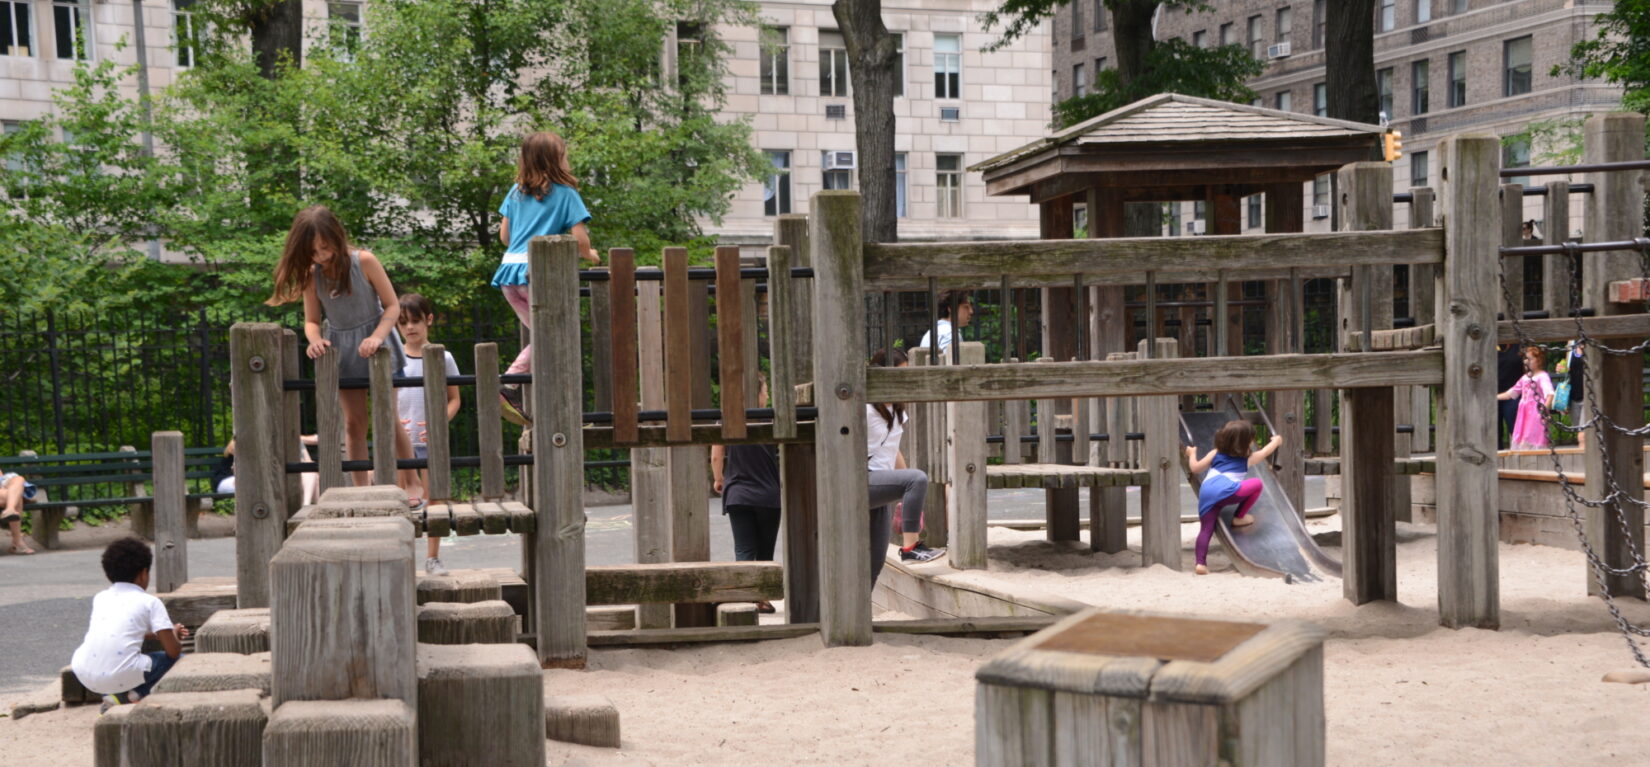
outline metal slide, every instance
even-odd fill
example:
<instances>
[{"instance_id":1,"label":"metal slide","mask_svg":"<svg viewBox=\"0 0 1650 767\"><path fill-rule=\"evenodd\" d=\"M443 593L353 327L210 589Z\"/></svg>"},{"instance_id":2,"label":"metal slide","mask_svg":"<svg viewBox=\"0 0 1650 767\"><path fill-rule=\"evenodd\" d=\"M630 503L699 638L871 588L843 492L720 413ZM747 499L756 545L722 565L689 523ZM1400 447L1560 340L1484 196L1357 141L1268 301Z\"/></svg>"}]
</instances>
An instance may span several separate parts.
<instances>
[{"instance_id":1,"label":"metal slide","mask_svg":"<svg viewBox=\"0 0 1650 767\"><path fill-rule=\"evenodd\" d=\"M1287 582L1323 580L1324 575L1341 578L1341 564L1322 551L1304 528L1303 520L1282 491L1268 461L1250 467L1248 476L1261 478L1264 491L1249 513L1256 519L1254 524L1239 528L1231 527L1232 511L1222 511L1216 534L1238 571L1244 575L1282 578ZM1195 446L1199 455L1211 449L1214 434L1228 421L1243 419L1243 414L1228 397L1225 410L1181 413L1182 438L1187 444ZM1186 472L1194 492L1199 488L1200 478Z\"/></svg>"}]
</instances>

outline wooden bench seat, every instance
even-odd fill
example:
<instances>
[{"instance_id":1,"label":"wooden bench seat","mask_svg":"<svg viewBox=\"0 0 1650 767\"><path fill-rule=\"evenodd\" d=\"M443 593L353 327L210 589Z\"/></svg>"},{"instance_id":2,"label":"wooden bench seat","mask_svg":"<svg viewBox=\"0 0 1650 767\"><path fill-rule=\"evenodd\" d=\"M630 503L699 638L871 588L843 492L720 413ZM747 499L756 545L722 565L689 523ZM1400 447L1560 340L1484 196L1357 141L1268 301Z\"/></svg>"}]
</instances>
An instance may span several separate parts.
<instances>
[{"instance_id":1,"label":"wooden bench seat","mask_svg":"<svg viewBox=\"0 0 1650 767\"><path fill-rule=\"evenodd\" d=\"M1109 487L1142 486L1148 483L1148 472L1133 469L1055 464L1006 464L987 466L987 488L992 489L1015 488L1034 488L1055 489L1081 487Z\"/></svg>"}]
</instances>

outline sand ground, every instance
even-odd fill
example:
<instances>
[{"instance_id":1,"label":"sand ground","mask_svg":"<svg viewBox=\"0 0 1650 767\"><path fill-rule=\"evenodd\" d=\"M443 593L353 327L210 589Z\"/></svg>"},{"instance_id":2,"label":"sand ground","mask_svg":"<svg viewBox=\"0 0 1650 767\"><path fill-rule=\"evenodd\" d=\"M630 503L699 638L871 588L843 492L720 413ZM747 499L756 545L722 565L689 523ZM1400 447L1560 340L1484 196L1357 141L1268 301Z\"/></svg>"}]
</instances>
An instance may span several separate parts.
<instances>
[{"instance_id":1,"label":"sand ground","mask_svg":"<svg viewBox=\"0 0 1650 767\"><path fill-rule=\"evenodd\" d=\"M1216 573L1205 577L1139 565L1138 545L1128 554L1099 555L1043 542L1040 533L992 530L991 569L960 576L999 589L1027 589L1110 607L1260 621L1285 617L1308 619L1329 629L1325 681L1330 765L1650 765L1650 687L1600 683L1604 672L1631 667L1631 656L1600 601L1584 597L1582 554L1540 546L1501 546L1502 631L1449 630L1436 627L1435 542L1430 526L1399 524L1399 602L1353 607L1341 598L1341 583L1293 584L1237 576L1218 552L1210 557ZM624 747L614 750L548 743L549 765L972 764L973 668L1009 642L881 635L873 647L822 649L817 637L678 650L604 650L592 652L587 672L547 671L547 693L601 693L621 710ZM90 764L93 708L78 708L36 715L19 722L0 718L0 763L17 766ZM1338 540L1338 520L1331 518L1309 525L1328 544ZM1650 624L1650 607L1626 604L1627 616Z\"/></svg>"}]
</instances>

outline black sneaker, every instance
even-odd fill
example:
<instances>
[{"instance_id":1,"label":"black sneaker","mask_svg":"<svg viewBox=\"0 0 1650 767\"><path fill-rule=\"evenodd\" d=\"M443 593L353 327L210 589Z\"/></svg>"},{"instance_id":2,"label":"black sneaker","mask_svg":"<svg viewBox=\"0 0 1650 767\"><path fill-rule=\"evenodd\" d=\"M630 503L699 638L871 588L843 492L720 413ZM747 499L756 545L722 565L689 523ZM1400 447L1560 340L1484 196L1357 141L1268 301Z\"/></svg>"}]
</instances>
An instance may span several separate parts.
<instances>
[{"instance_id":1,"label":"black sneaker","mask_svg":"<svg viewBox=\"0 0 1650 767\"><path fill-rule=\"evenodd\" d=\"M510 385L500 387L500 397L502 409L502 415L505 419L522 426L531 426L531 421L524 413L521 391L519 387Z\"/></svg>"},{"instance_id":2,"label":"black sneaker","mask_svg":"<svg viewBox=\"0 0 1650 767\"><path fill-rule=\"evenodd\" d=\"M927 562L940 558L945 554L945 550L932 548L919 541L915 546L909 549L901 549L900 556L902 561L909 562Z\"/></svg>"}]
</instances>

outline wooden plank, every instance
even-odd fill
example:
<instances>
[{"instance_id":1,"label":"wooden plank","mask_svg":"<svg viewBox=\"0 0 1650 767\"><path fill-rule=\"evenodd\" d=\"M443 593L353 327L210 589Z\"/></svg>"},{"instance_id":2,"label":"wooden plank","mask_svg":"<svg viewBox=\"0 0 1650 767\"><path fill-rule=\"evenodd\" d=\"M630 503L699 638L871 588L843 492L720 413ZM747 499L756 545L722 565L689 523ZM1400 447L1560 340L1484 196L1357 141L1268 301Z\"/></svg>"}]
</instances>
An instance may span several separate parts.
<instances>
[{"instance_id":1,"label":"wooden plank","mask_svg":"<svg viewBox=\"0 0 1650 767\"><path fill-rule=\"evenodd\" d=\"M445 538L453 532L454 528L451 512L451 505L447 503L435 503L427 506L422 516L422 526L425 534L432 538Z\"/></svg>"},{"instance_id":2,"label":"wooden plank","mask_svg":"<svg viewBox=\"0 0 1650 767\"><path fill-rule=\"evenodd\" d=\"M1444 145L1446 164L1445 189L1448 254L1443 269L1440 304L1450 308L1436 317L1445 352L1445 374L1438 410L1437 456L1438 597L1441 624L1448 627L1496 628L1499 623L1498 494L1495 453L1497 425L1494 409L1488 406L1496 395L1494 337L1487 330L1500 305L1496 277L1499 243L1497 190L1500 150L1496 138L1475 135L1452 138Z\"/></svg>"},{"instance_id":3,"label":"wooden plank","mask_svg":"<svg viewBox=\"0 0 1650 767\"><path fill-rule=\"evenodd\" d=\"M371 358L369 371L370 415L372 430L372 483L378 485L397 484L395 435L400 428L395 395L392 384L394 359L388 348L382 348Z\"/></svg>"},{"instance_id":4,"label":"wooden plank","mask_svg":"<svg viewBox=\"0 0 1650 767\"><path fill-rule=\"evenodd\" d=\"M1441 383L1443 372L1443 354L1435 349L1371 354L1328 354L1214 358L1146 359L1111 361L1060 362L1023 366L995 365L876 369L867 370L867 396L874 401L902 400L912 402L1090 396L1132 396L1255 390L1291 390Z\"/></svg>"},{"instance_id":5,"label":"wooden plank","mask_svg":"<svg viewBox=\"0 0 1650 767\"><path fill-rule=\"evenodd\" d=\"M771 404L774 411L774 433L776 437L787 438L795 435L796 409L794 356L800 337L811 332L811 328L798 328L795 322L795 305L798 286L790 273L793 258L789 247L773 246L768 249L768 305L770 372L772 384L769 388Z\"/></svg>"},{"instance_id":6,"label":"wooden plank","mask_svg":"<svg viewBox=\"0 0 1650 767\"><path fill-rule=\"evenodd\" d=\"M615 368L614 364L613 347L616 331L613 324L612 276L610 269L596 266L596 271L609 271L609 290L601 290L599 286L591 285L588 304L590 341L592 406L594 410L602 412L613 412Z\"/></svg>"},{"instance_id":7,"label":"wooden plank","mask_svg":"<svg viewBox=\"0 0 1650 767\"><path fill-rule=\"evenodd\" d=\"M509 531L519 534L535 532L536 526L536 516L532 510L520 502L506 501L500 504L509 520Z\"/></svg>"},{"instance_id":8,"label":"wooden plank","mask_svg":"<svg viewBox=\"0 0 1650 767\"><path fill-rule=\"evenodd\" d=\"M613 369L613 426L615 441L621 443L634 442L636 434L638 405L637 320L637 305L634 250L627 248L614 248L609 251L609 302L613 329L611 334Z\"/></svg>"},{"instance_id":9,"label":"wooden plank","mask_svg":"<svg viewBox=\"0 0 1650 767\"><path fill-rule=\"evenodd\" d=\"M741 299L741 287L739 250L737 246L718 246L715 252L717 299L716 303L718 342L717 354L719 366L721 424L723 436L730 439L743 438L746 429L745 408L745 375L747 365L760 364L757 360L745 360L744 309Z\"/></svg>"},{"instance_id":10,"label":"wooden plank","mask_svg":"<svg viewBox=\"0 0 1650 767\"><path fill-rule=\"evenodd\" d=\"M1180 475L1182 462L1176 401L1172 396L1140 397L1139 427L1145 436L1139 466L1148 473L1148 486L1141 491L1142 541L1142 559L1145 566L1161 564L1175 570L1182 570L1180 532ZM1178 341L1161 337L1156 343L1156 363L1171 360L1179 354ZM1143 358L1150 356L1150 342L1143 340L1139 343L1138 355ZM1128 361L1113 364L1135 364Z\"/></svg>"},{"instance_id":11,"label":"wooden plank","mask_svg":"<svg viewBox=\"0 0 1650 767\"><path fill-rule=\"evenodd\" d=\"M813 313L813 293L810 284L802 284L792 293L795 299L790 317L793 330L791 337L797 341L790 355L793 384L800 384L812 380L813 339L811 333ZM786 214L778 217L775 222L774 241L777 246L789 247L793 267L807 267L812 265L811 234L807 216L800 214Z\"/></svg>"},{"instance_id":12,"label":"wooden plank","mask_svg":"<svg viewBox=\"0 0 1650 767\"><path fill-rule=\"evenodd\" d=\"M460 536L466 536L475 535L481 532L482 521L481 516L472 504L450 504L448 508L451 516L453 530Z\"/></svg>"},{"instance_id":13,"label":"wooden plank","mask_svg":"<svg viewBox=\"0 0 1650 767\"><path fill-rule=\"evenodd\" d=\"M1572 291L1573 269L1567 256L1563 254L1542 256L1543 308L1551 319L1568 317L1574 309ZM1567 180L1547 181L1543 207L1545 244L1558 244L1570 240L1570 186Z\"/></svg>"},{"instance_id":14,"label":"wooden plank","mask_svg":"<svg viewBox=\"0 0 1650 767\"><path fill-rule=\"evenodd\" d=\"M819 631L818 623L798 623L794 624L770 624L751 626L702 627L667 629L646 629L623 631L591 631L588 638L589 646L606 648L623 647L654 647L721 642L773 640L805 636Z\"/></svg>"},{"instance_id":15,"label":"wooden plank","mask_svg":"<svg viewBox=\"0 0 1650 767\"><path fill-rule=\"evenodd\" d=\"M174 591L188 581L185 469L182 432L162 431L153 433L151 443L155 531L154 540L153 587L156 593Z\"/></svg>"},{"instance_id":16,"label":"wooden plank","mask_svg":"<svg viewBox=\"0 0 1650 767\"><path fill-rule=\"evenodd\" d=\"M1077 240L1067 239L1030 241L889 243L865 245L865 278L870 289L882 289L884 280L973 277L996 279L1005 274L1020 276L1085 274L1090 276L1137 275L1143 262L1162 272L1308 268L1321 266L1326 252L1335 253L1338 266L1389 265L1403 263L1440 263L1443 257L1443 231L1433 229L1420 230L1231 235L1184 238L1139 237Z\"/></svg>"},{"instance_id":17,"label":"wooden plank","mask_svg":"<svg viewBox=\"0 0 1650 767\"><path fill-rule=\"evenodd\" d=\"M537 622L539 662L546 667L583 668L585 660L584 530L585 518L582 497L584 487L579 283L575 280L557 278L577 271L579 255L575 240L568 236L534 238L529 246L532 317L532 370L556 371L557 385L532 386L534 426L531 433L534 462L531 472L541 519L535 534L534 593L536 601L531 611Z\"/></svg>"},{"instance_id":18,"label":"wooden plank","mask_svg":"<svg viewBox=\"0 0 1650 767\"><path fill-rule=\"evenodd\" d=\"M1589 574L1588 594L1646 599L1644 574L1628 569L1643 560L1645 515L1642 505L1643 437L1631 434L1645 424L1642 397L1643 355L1603 354L1591 343L1586 350L1588 388L1587 417L1608 423L1594 426L1585 443L1586 496L1611 501L1584 511L1588 544L1602 557L1604 566L1620 571L1606 574L1600 583ZM1642 213L1646 196L1637 173L1589 173L1594 189L1585 211L1584 232L1587 242L1626 240L1642 236ZM1583 273L1583 306L1592 306L1598 315L1605 316L1644 311L1642 307L1609 302L1609 284L1643 276L1643 255L1632 251L1588 254ZM1611 113L1589 117L1584 126L1584 163L1638 160L1644 156L1642 140L1636 145L1629 140L1634 131L1645 134L1645 116L1634 113ZM1612 345L1623 349L1642 339L1627 339ZM1609 477L1621 479L1612 488Z\"/></svg>"},{"instance_id":19,"label":"wooden plank","mask_svg":"<svg viewBox=\"0 0 1650 767\"><path fill-rule=\"evenodd\" d=\"M504 474L502 433L498 352L496 342L479 343L473 348L477 381L476 389L478 442L480 459L481 495L489 500L504 496Z\"/></svg>"},{"instance_id":20,"label":"wooden plank","mask_svg":"<svg viewBox=\"0 0 1650 767\"><path fill-rule=\"evenodd\" d=\"M662 447L635 447L630 451L632 500L635 518L634 537L637 563L669 562L671 558L671 518L667 451L662 446L668 442L668 427L638 430L631 442L641 444L644 437L653 437L647 443ZM641 407L651 410L663 410L666 404L664 360L663 314L661 300L662 282L657 279L636 282L638 323L636 329ZM641 605L637 611L637 626L644 629L670 627L672 620L669 605ZM595 429L586 429L586 446L600 446L600 437Z\"/></svg>"},{"instance_id":21,"label":"wooden plank","mask_svg":"<svg viewBox=\"0 0 1650 767\"><path fill-rule=\"evenodd\" d=\"M493 502L480 502L472 504L473 511L480 516L481 524L481 532L491 535L503 534L509 532L510 517L500 504Z\"/></svg>"},{"instance_id":22,"label":"wooden plank","mask_svg":"<svg viewBox=\"0 0 1650 767\"><path fill-rule=\"evenodd\" d=\"M692 353L690 321L692 316L688 286L688 264L686 248L670 247L664 249L663 260L665 267L663 341L667 420L668 432L672 440L685 441L691 430L691 415L694 369Z\"/></svg>"},{"instance_id":23,"label":"wooden plank","mask_svg":"<svg viewBox=\"0 0 1650 767\"><path fill-rule=\"evenodd\" d=\"M766 402L760 400L763 382L761 363L760 322L763 306L759 305L757 293L757 279L744 279L740 281L739 294L742 317L742 358L745 362L742 382L744 386L744 408L767 407ZM740 265L746 268L760 268L766 265L765 258L740 258Z\"/></svg>"},{"instance_id":24,"label":"wooden plank","mask_svg":"<svg viewBox=\"0 0 1650 767\"><path fill-rule=\"evenodd\" d=\"M849 191L824 191L812 197L809 233L814 271L813 378L817 395L816 470L820 568L820 615L823 638L826 646L865 645L871 642L870 538L866 515L866 426L867 378L860 330L864 323L862 268L864 263L859 194ZM901 401L906 398L895 395L879 401ZM931 367L926 370L951 370L947 367Z\"/></svg>"},{"instance_id":25,"label":"wooden plank","mask_svg":"<svg viewBox=\"0 0 1650 767\"><path fill-rule=\"evenodd\" d=\"M1049 767L1053 764L1055 723L1052 709L1053 693L1046 689L982 683L976 684L975 731L976 764L980 767Z\"/></svg>"},{"instance_id":26,"label":"wooden plank","mask_svg":"<svg viewBox=\"0 0 1650 767\"><path fill-rule=\"evenodd\" d=\"M269 607L269 562L281 546L285 534L283 512L287 505L284 465L285 451L280 444L282 401L281 327L270 323L237 323L231 330L231 392L235 433L238 437L235 465L236 493L236 607Z\"/></svg>"},{"instance_id":27,"label":"wooden plank","mask_svg":"<svg viewBox=\"0 0 1650 767\"><path fill-rule=\"evenodd\" d=\"M985 404L977 402L947 403L947 479L945 516L949 519L949 552L952 566L959 569L985 569L987 565L987 478ZM984 364L985 351L982 343L958 341L963 364Z\"/></svg>"},{"instance_id":28,"label":"wooden plank","mask_svg":"<svg viewBox=\"0 0 1650 767\"><path fill-rule=\"evenodd\" d=\"M1525 256L1503 256L1499 261L1497 273L1500 279L1500 286L1497 291L1502 316L1509 319L1521 316L1524 306L1524 282ZM1501 184L1499 206L1500 239L1502 246L1515 247L1523 244L1521 231L1523 220L1523 187L1519 184Z\"/></svg>"},{"instance_id":29,"label":"wooden plank","mask_svg":"<svg viewBox=\"0 0 1650 767\"><path fill-rule=\"evenodd\" d=\"M708 502L710 491L708 447L695 445L667 447L666 468L667 486L665 490L669 500L670 550L672 562L703 562L711 559ZM679 627L715 625L714 607L695 603L680 603L674 607L675 625Z\"/></svg>"},{"instance_id":30,"label":"wooden plank","mask_svg":"<svg viewBox=\"0 0 1650 767\"><path fill-rule=\"evenodd\" d=\"M341 466L342 422L341 405L338 396L339 364L339 351L329 346L320 358L315 359L316 395L317 456L319 467L319 492L347 485Z\"/></svg>"},{"instance_id":31,"label":"wooden plank","mask_svg":"<svg viewBox=\"0 0 1650 767\"><path fill-rule=\"evenodd\" d=\"M816 623L820 617L819 524L817 514L816 452L813 443L809 443L785 444L779 447L781 478L786 611L788 623Z\"/></svg>"},{"instance_id":32,"label":"wooden plank","mask_svg":"<svg viewBox=\"0 0 1650 767\"><path fill-rule=\"evenodd\" d=\"M1003 462L1009 464L1015 464L1024 461L1024 445L1021 439L1030 433L1030 402L1026 400L1008 400L1003 402L1003 429L1004 441ZM1018 364L1018 359L1010 358L1009 364Z\"/></svg>"},{"instance_id":33,"label":"wooden plank","mask_svg":"<svg viewBox=\"0 0 1650 767\"><path fill-rule=\"evenodd\" d=\"M424 386L422 391L425 405L426 421L425 425L409 424L408 428L414 430L424 429L427 439L427 469L426 500L447 500L452 497L449 428L447 414L447 377L444 363L446 352L442 344L427 344L423 352L426 363L423 367Z\"/></svg>"},{"instance_id":34,"label":"wooden plank","mask_svg":"<svg viewBox=\"0 0 1650 767\"><path fill-rule=\"evenodd\" d=\"M287 391L283 396L283 430L279 438L288 463L307 459L307 453L302 443L302 397L299 391ZM304 353L300 348L297 334L290 329L283 329L282 352L284 369L289 378L298 378L301 370L301 360ZM297 473L286 473L287 503L282 516L287 519L297 512L307 499L304 497L302 475ZM152 539L153 534L152 525L144 534ZM148 517L152 523L152 514Z\"/></svg>"},{"instance_id":35,"label":"wooden plank","mask_svg":"<svg viewBox=\"0 0 1650 767\"><path fill-rule=\"evenodd\" d=\"M1343 391L1343 430L1341 470L1343 494L1341 509L1343 524L1343 594L1355 605L1377 600L1396 600L1396 540L1394 522L1393 422L1393 393L1391 388L1362 388Z\"/></svg>"},{"instance_id":36,"label":"wooden plank","mask_svg":"<svg viewBox=\"0 0 1650 767\"><path fill-rule=\"evenodd\" d=\"M585 592L588 605L671 603L713 604L731 602L751 602L784 598L783 568L775 562L676 562L650 564L589 566L585 573Z\"/></svg>"}]
</instances>

